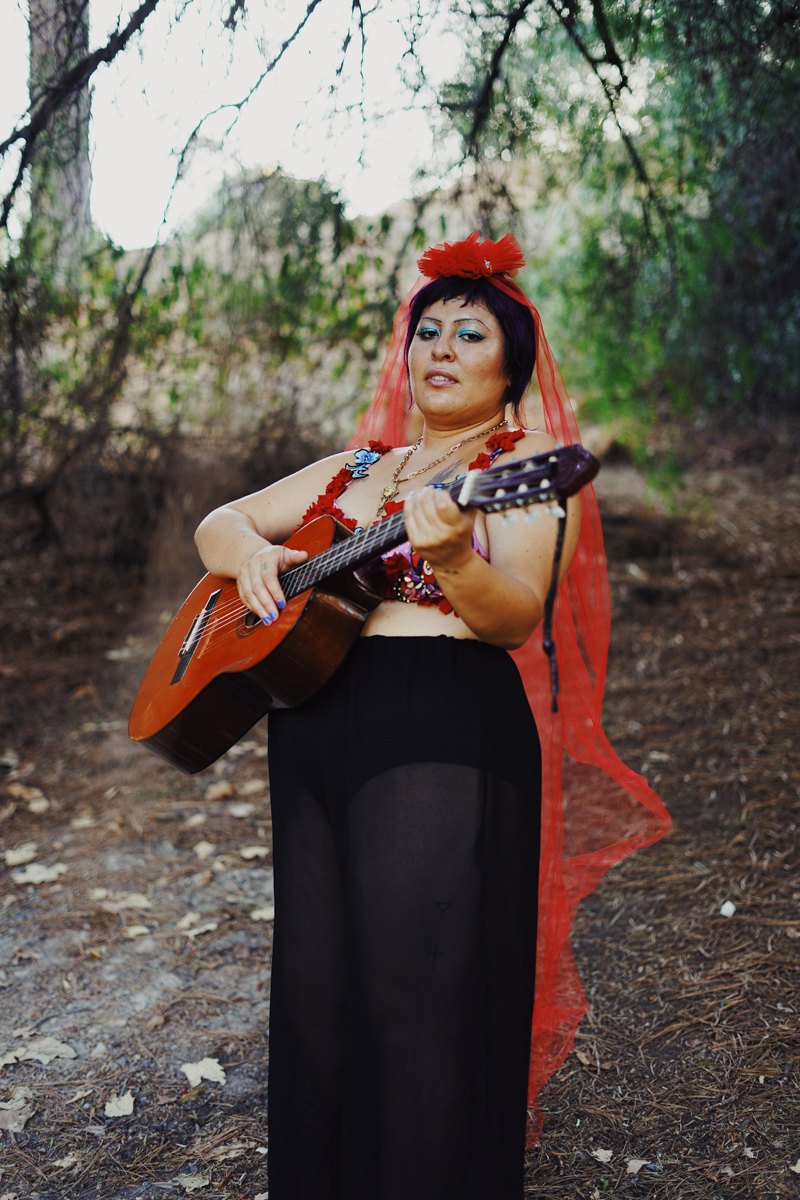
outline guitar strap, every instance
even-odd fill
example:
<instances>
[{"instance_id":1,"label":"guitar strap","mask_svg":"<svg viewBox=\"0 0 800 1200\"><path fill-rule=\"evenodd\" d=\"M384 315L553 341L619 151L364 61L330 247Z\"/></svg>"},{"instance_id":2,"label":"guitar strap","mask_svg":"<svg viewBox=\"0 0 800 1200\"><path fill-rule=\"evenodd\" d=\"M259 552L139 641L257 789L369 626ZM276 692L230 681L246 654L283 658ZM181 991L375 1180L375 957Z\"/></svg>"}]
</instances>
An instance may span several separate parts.
<instances>
[{"instance_id":1,"label":"guitar strap","mask_svg":"<svg viewBox=\"0 0 800 1200\"><path fill-rule=\"evenodd\" d=\"M538 727L542 753L542 829L536 986L530 1057L528 1145L536 1143L543 1123L536 1096L573 1047L576 1026L589 1007L574 961L569 935L578 901L592 890L611 866L667 833L673 824L661 801L643 777L624 765L609 743L600 723L610 632L610 597L600 518L593 486L581 489L582 523L577 548L565 579L556 585L564 530L561 519L554 570L544 621L514 656ZM418 437L419 414L413 410L404 353L410 303L432 276L483 278L530 310L535 326L537 379L541 396L544 429L563 445L581 441L576 420L559 368L546 339L538 310L509 275L525 264L519 246L509 234L497 244L474 233L462 242L429 250L419 263L422 274L398 308L375 396L347 448L361 447L373 439L399 447ZM558 690L559 704L553 704L553 688ZM565 784L570 803L565 813Z\"/></svg>"}]
</instances>

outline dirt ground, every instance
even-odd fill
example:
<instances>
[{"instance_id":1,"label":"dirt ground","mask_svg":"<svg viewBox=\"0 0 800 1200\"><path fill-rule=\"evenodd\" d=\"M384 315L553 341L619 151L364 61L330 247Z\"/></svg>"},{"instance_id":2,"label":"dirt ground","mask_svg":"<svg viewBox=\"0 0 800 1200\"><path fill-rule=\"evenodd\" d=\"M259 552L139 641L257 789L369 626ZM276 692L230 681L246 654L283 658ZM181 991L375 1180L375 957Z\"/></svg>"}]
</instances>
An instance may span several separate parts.
<instances>
[{"instance_id":1,"label":"dirt ground","mask_svg":"<svg viewBox=\"0 0 800 1200\"><path fill-rule=\"evenodd\" d=\"M614 619L605 716L608 733L626 762L647 773L675 818L673 834L612 871L579 911L573 945L593 1008L579 1029L576 1048L542 1094L545 1132L529 1158L527 1193L533 1197L597 1200L601 1197L800 1197L799 1047L800 869L797 856L800 476L726 466L689 480L680 520L645 507L641 478L629 467L607 468L600 485L610 564ZM4 773L0 788L0 933L0 1200L116 1200L188 1195L267 1199L264 1120L272 892L265 727L260 726L213 769L184 778L127 741L125 722L135 688L167 619L163 588L114 572L55 573L48 558L15 551L0 564L2 578L0 751Z\"/></svg>"}]
</instances>

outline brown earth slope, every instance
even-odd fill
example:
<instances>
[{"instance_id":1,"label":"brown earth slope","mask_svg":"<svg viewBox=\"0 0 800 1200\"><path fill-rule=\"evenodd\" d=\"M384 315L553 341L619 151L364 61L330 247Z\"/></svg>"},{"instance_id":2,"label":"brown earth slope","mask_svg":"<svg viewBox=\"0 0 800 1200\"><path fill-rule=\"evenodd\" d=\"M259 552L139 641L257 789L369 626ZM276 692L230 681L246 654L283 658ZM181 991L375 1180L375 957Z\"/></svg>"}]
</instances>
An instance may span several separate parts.
<instances>
[{"instance_id":1,"label":"brown earth slope","mask_svg":"<svg viewBox=\"0 0 800 1200\"><path fill-rule=\"evenodd\" d=\"M753 469L728 469L689 489L695 517L679 521L649 513L608 475L604 510L615 612L606 706L607 729L626 762L648 773L676 820L673 834L612 872L580 909L574 947L592 1005L570 1057L542 1095L546 1131L529 1159L528 1192L537 1197L800 1197L798 1005L800 994L800 868L797 855L800 481L796 475L763 484ZM128 743L123 725L136 683L168 614L161 597L119 574L65 579L41 559L19 553L4 561L0 752L6 752L0 791L0 853L35 843L31 863L67 869L36 885L13 882L26 863L0 867L0 1055L33 1053L3 1067L0 1089L0 1197L117 1200L192 1194L206 1198L266 1196L264 1125L268 961L271 932L270 828L262 727L208 773L185 779ZM213 1059L210 1078L193 1081L181 1066ZM114 1097L129 1097L119 1117L105 1111ZM732 917L719 914L725 900L736 906Z\"/></svg>"}]
</instances>

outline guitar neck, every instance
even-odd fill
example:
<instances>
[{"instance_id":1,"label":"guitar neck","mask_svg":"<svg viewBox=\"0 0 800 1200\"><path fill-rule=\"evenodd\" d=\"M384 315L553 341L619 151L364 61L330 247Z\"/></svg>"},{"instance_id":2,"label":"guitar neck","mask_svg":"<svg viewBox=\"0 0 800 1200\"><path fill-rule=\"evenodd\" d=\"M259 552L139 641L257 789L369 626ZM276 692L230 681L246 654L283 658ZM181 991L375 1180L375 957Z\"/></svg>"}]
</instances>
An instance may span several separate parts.
<instances>
[{"instance_id":1,"label":"guitar neck","mask_svg":"<svg viewBox=\"0 0 800 1200\"><path fill-rule=\"evenodd\" d=\"M344 570L354 570L407 540L402 510L388 518L377 522L364 531L337 543L305 563L281 573L279 577L285 596L289 599ZM463 481L457 480L443 487L454 499L460 492Z\"/></svg>"}]
</instances>

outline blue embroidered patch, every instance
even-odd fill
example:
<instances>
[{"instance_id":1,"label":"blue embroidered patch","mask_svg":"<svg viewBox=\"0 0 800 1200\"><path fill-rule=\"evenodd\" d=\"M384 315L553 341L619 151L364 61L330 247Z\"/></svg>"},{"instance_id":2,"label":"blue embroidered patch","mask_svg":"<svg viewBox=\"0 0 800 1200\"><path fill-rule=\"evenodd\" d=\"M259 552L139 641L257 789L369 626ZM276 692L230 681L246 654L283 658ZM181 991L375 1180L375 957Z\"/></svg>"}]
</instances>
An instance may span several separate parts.
<instances>
[{"instance_id":1,"label":"blue embroidered patch","mask_svg":"<svg viewBox=\"0 0 800 1200\"><path fill-rule=\"evenodd\" d=\"M354 479L358 479L366 477L370 466L376 462L382 457L380 453L366 448L362 448L354 451L354 456L356 460L356 465L345 464L347 469L351 471Z\"/></svg>"}]
</instances>

